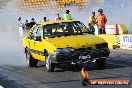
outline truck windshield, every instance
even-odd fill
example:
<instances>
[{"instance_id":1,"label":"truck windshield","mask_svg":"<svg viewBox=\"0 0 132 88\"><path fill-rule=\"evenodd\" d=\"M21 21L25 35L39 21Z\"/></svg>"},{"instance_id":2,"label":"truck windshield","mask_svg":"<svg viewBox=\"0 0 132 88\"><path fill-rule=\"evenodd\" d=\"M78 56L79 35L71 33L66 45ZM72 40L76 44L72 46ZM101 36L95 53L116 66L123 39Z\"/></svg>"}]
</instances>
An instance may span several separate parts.
<instances>
[{"instance_id":1,"label":"truck windshield","mask_svg":"<svg viewBox=\"0 0 132 88\"><path fill-rule=\"evenodd\" d=\"M91 34L89 30L82 22L76 21L74 22L63 22L59 23L49 24L45 26L44 27L44 33L45 37L54 37L59 36L57 37L62 36L79 35L82 35L86 33L87 33Z\"/></svg>"}]
</instances>

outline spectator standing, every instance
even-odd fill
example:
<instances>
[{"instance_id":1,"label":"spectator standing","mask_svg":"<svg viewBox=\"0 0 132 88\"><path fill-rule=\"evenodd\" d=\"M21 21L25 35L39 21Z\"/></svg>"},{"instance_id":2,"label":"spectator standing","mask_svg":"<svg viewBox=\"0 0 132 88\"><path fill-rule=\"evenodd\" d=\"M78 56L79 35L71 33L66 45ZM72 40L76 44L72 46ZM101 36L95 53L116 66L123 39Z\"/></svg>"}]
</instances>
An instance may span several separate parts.
<instances>
[{"instance_id":1,"label":"spectator standing","mask_svg":"<svg viewBox=\"0 0 132 88\"><path fill-rule=\"evenodd\" d=\"M94 34L95 30L94 26L96 23L95 12L92 12L92 14L89 18L89 27L90 31Z\"/></svg>"},{"instance_id":2,"label":"spectator standing","mask_svg":"<svg viewBox=\"0 0 132 88\"><path fill-rule=\"evenodd\" d=\"M30 24L27 19L24 24L24 28L25 30L29 30L30 28Z\"/></svg>"},{"instance_id":3,"label":"spectator standing","mask_svg":"<svg viewBox=\"0 0 132 88\"><path fill-rule=\"evenodd\" d=\"M46 17L44 17L42 22L46 22L49 21L49 19L48 21Z\"/></svg>"},{"instance_id":4,"label":"spectator standing","mask_svg":"<svg viewBox=\"0 0 132 88\"><path fill-rule=\"evenodd\" d=\"M23 37L23 23L21 21L21 17L18 18L18 23L19 29L20 37Z\"/></svg>"},{"instance_id":5,"label":"spectator standing","mask_svg":"<svg viewBox=\"0 0 132 88\"><path fill-rule=\"evenodd\" d=\"M32 18L30 23L28 24L30 24L30 28L32 28L34 24L35 26L36 23L34 18Z\"/></svg>"},{"instance_id":6,"label":"spectator standing","mask_svg":"<svg viewBox=\"0 0 132 88\"><path fill-rule=\"evenodd\" d=\"M60 14L57 14L57 18L56 16L55 21L59 21L63 19L58 15Z\"/></svg>"},{"instance_id":7,"label":"spectator standing","mask_svg":"<svg viewBox=\"0 0 132 88\"><path fill-rule=\"evenodd\" d=\"M72 17L70 13L70 10L66 10L66 12L63 17L63 20L69 21L67 20L72 20Z\"/></svg>"},{"instance_id":8,"label":"spectator standing","mask_svg":"<svg viewBox=\"0 0 132 88\"><path fill-rule=\"evenodd\" d=\"M101 9L98 10L99 13L96 19L97 19L97 22L99 34L106 34L105 27L107 20L106 16L103 14L103 10Z\"/></svg>"}]
</instances>

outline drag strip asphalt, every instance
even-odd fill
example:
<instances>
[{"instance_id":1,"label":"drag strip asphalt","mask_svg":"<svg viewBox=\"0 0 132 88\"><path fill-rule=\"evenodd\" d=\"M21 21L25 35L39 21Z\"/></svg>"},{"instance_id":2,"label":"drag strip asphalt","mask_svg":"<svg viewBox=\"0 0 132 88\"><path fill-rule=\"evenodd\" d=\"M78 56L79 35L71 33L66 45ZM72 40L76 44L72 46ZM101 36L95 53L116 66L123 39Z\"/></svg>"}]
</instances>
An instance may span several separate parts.
<instances>
[{"instance_id":1,"label":"drag strip asphalt","mask_svg":"<svg viewBox=\"0 0 132 88\"><path fill-rule=\"evenodd\" d=\"M81 69L76 68L76 70L66 69L64 70L58 69L54 72L48 72L43 64L44 63L40 63L38 67L30 68L32 67L22 66L11 66L7 65L3 66L0 66L0 77L2 77L3 82L0 82L0 86L1 85L6 88L10 88L10 86L13 86L13 88L82 88L83 86L81 85L82 81L78 78L81 77L81 73L80 71ZM106 67L103 69L98 69L94 67L89 66L85 69L89 72L89 78L92 79L127 79L131 80L132 78L132 65L130 61L132 57L132 54L131 56L129 51L127 51L119 52L118 51L120 50L115 50L111 51L110 57L107 61ZM91 88L131 88L132 86L130 85L89 85L86 87ZM121 54L123 56L123 52L126 57L127 57L127 52L129 58L125 61L123 61L127 58L122 57L123 58L121 58ZM116 55L116 52L118 52L118 53Z\"/></svg>"}]
</instances>

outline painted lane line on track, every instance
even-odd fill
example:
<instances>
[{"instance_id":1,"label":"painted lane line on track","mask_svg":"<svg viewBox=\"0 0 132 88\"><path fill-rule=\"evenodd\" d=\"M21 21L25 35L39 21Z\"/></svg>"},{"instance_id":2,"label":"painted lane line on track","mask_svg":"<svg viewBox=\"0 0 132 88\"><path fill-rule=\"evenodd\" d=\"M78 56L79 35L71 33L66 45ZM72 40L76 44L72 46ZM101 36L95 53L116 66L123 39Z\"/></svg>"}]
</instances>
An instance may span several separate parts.
<instances>
[{"instance_id":1,"label":"painted lane line on track","mask_svg":"<svg viewBox=\"0 0 132 88\"><path fill-rule=\"evenodd\" d=\"M4 87L0 85L0 88L4 88Z\"/></svg>"}]
</instances>

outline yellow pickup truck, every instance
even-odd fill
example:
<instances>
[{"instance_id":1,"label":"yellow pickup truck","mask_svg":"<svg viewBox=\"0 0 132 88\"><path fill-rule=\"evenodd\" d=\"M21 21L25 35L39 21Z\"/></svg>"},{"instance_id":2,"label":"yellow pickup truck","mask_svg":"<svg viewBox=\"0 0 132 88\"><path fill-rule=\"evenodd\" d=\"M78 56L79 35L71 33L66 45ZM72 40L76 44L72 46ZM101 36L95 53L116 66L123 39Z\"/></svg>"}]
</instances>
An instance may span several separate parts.
<instances>
[{"instance_id":1,"label":"yellow pickup truck","mask_svg":"<svg viewBox=\"0 0 132 88\"><path fill-rule=\"evenodd\" d=\"M34 25L29 31L26 37L23 38L23 43L24 51L26 55L26 58L27 64L29 67L33 67L37 66L38 61L42 61L45 63L46 67L49 72L54 71L55 67L70 66L81 65L91 63L97 63L98 66L104 66L106 62L106 58L108 58L110 52L108 46L107 42L106 42L101 38L93 35L89 30L82 22L78 21L57 21L55 22L44 22Z\"/></svg>"}]
</instances>

